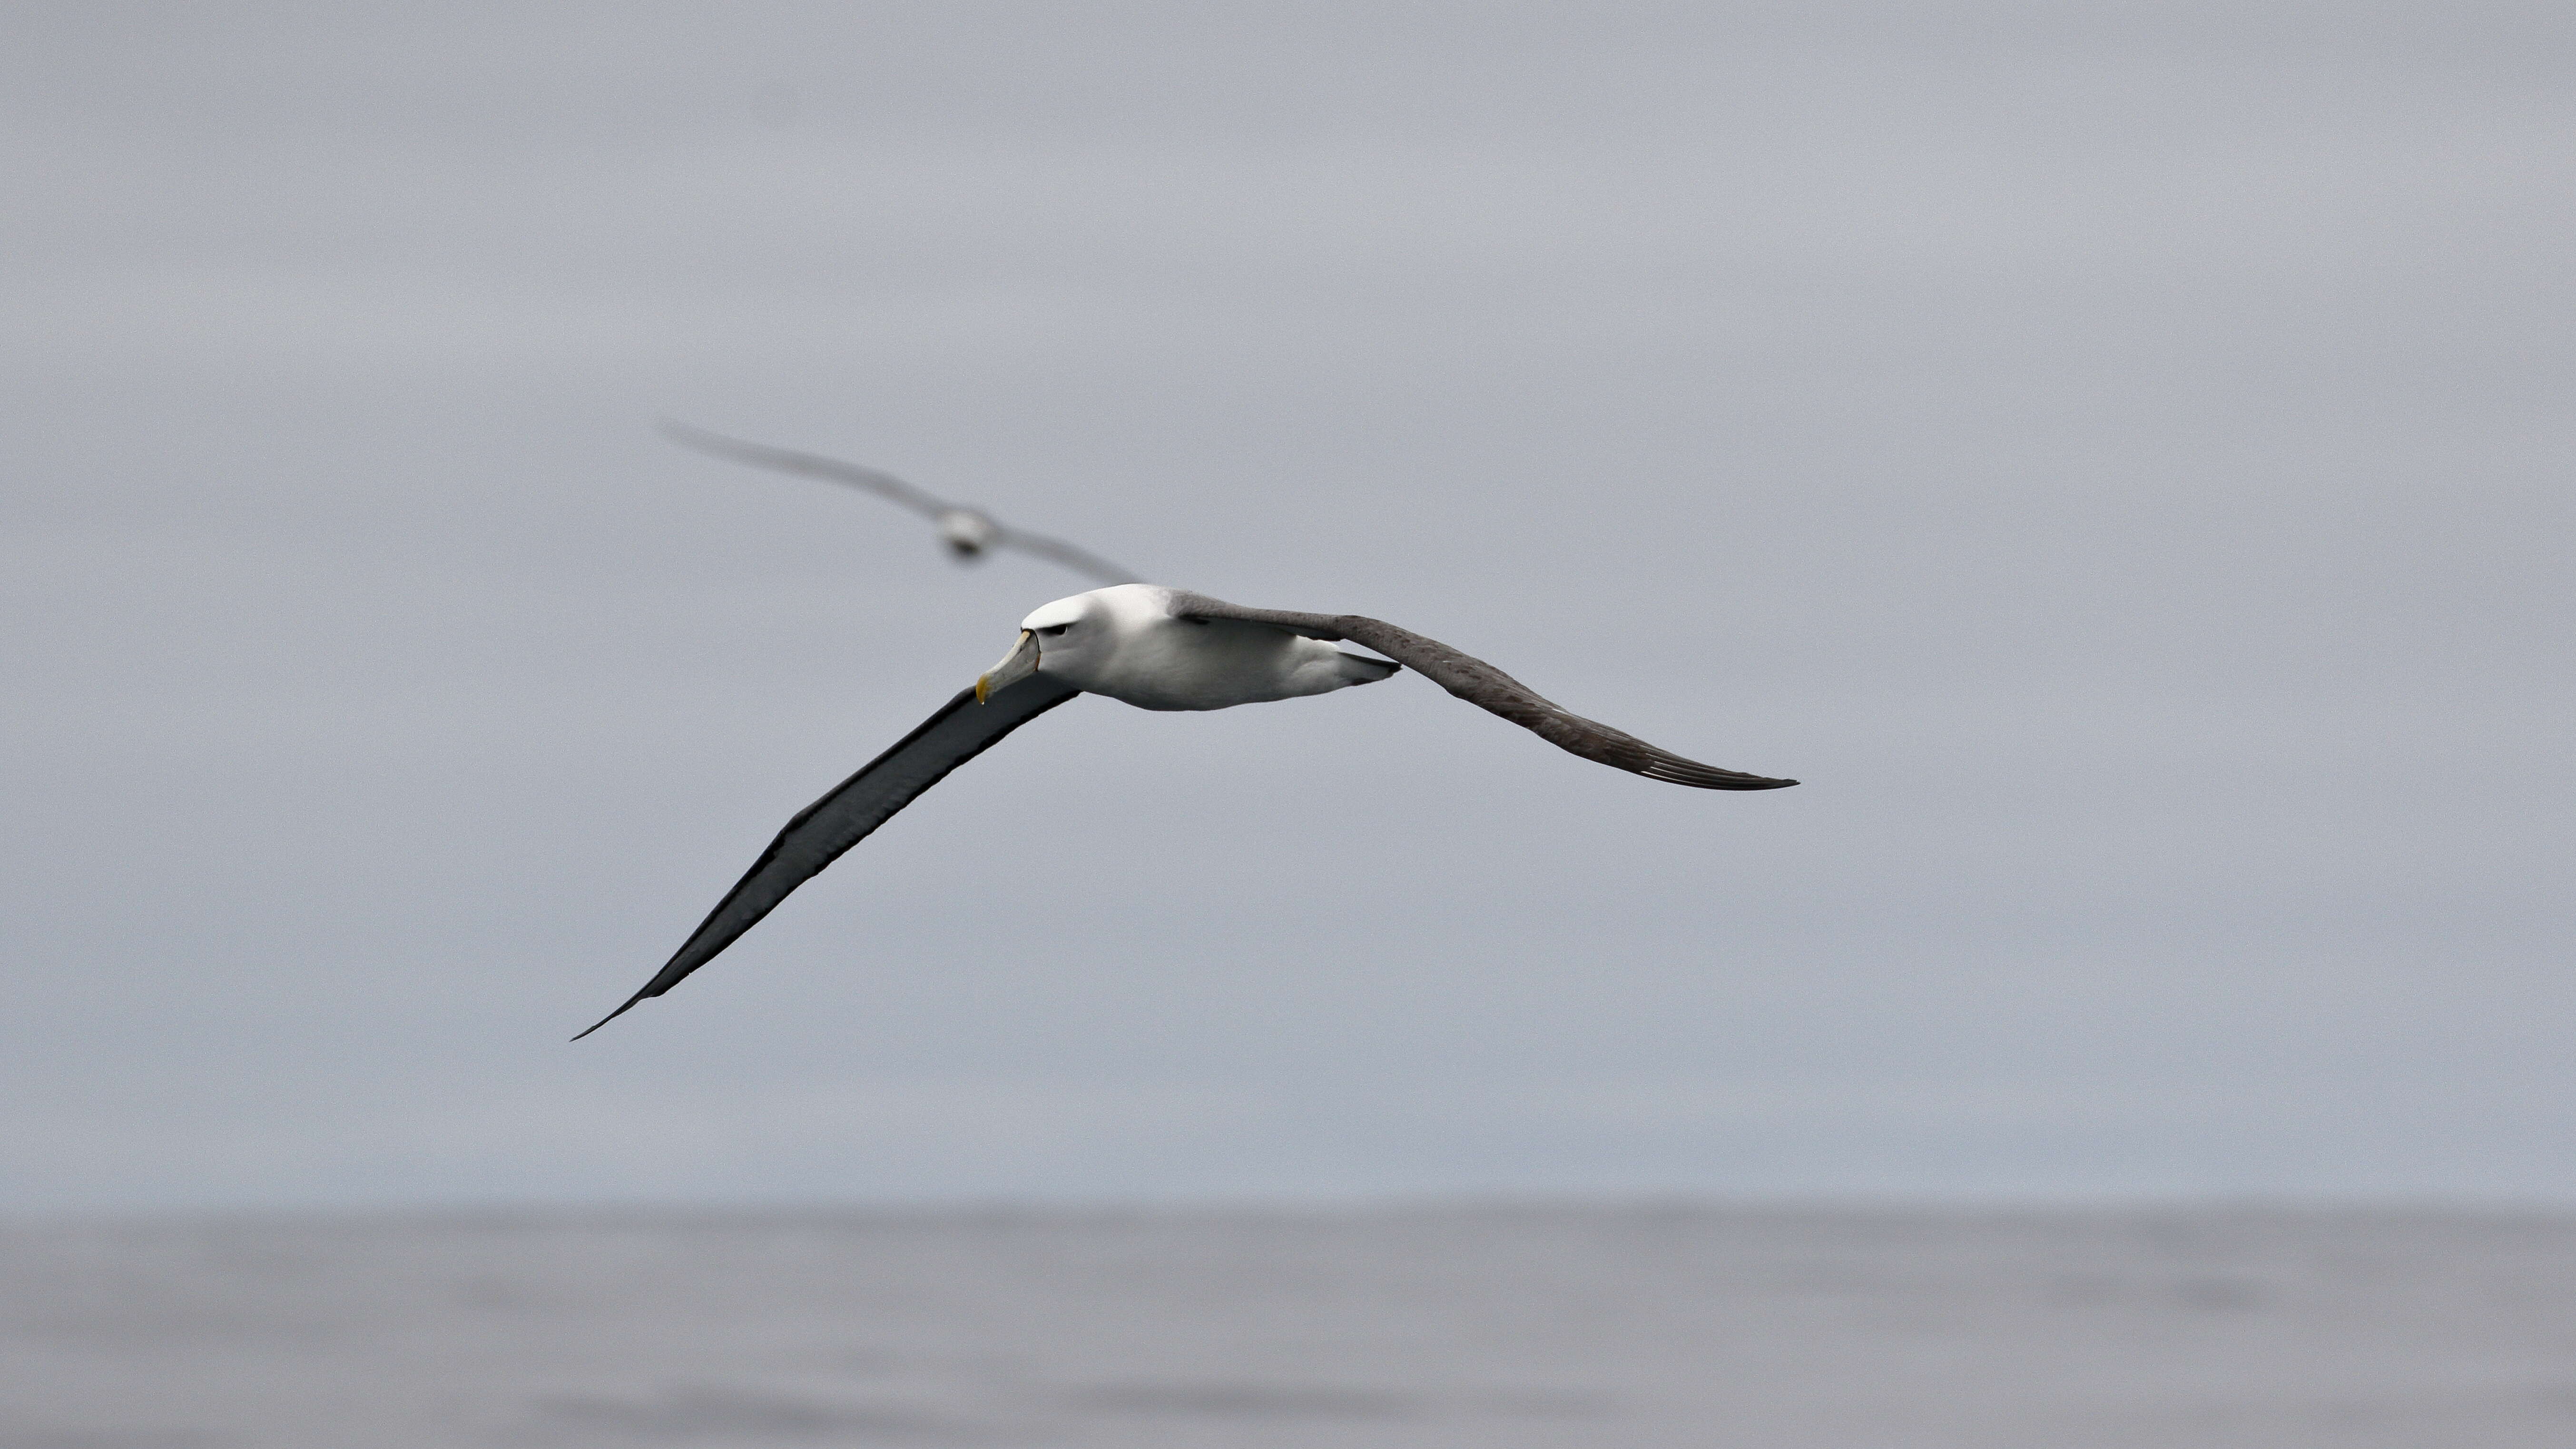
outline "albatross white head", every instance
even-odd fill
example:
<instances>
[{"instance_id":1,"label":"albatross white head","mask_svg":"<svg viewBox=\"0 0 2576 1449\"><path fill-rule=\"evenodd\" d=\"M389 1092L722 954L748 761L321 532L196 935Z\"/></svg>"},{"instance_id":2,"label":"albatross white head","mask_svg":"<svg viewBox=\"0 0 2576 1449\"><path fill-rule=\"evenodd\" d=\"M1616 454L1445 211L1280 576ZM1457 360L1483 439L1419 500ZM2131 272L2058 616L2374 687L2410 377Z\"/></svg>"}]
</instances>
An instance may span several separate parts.
<instances>
[{"instance_id":1,"label":"albatross white head","mask_svg":"<svg viewBox=\"0 0 2576 1449\"><path fill-rule=\"evenodd\" d=\"M981 701L1033 674L1151 710L1208 710L1319 693L1388 677L1396 666L1336 650L1331 644L1264 625L1186 617L1173 613L1174 590L1152 585L1118 585L1054 601L1027 615L1011 651L976 682Z\"/></svg>"},{"instance_id":2,"label":"albatross white head","mask_svg":"<svg viewBox=\"0 0 2576 1449\"><path fill-rule=\"evenodd\" d=\"M1082 688L1116 650L1113 611L1101 595L1133 592L1168 593L1136 584L1077 595L1051 602L1026 616L1011 652L975 682L979 702L1040 671L1069 684Z\"/></svg>"}]
</instances>

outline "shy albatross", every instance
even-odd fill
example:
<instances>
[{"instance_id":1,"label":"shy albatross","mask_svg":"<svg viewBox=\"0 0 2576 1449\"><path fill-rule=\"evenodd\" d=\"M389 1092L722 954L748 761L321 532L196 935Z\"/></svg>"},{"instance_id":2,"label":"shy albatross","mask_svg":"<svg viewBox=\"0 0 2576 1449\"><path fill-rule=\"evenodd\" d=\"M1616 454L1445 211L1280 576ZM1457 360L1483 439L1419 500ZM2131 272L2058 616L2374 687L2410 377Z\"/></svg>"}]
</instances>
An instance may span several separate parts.
<instances>
[{"instance_id":1,"label":"shy albatross","mask_svg":"<svg viewBox=\"0 0 2576 1449\"><path fill-rule=\"evenodd\" d=\"M961 563L977 562L989 549L1009 548L1041 557L1105 584L1134 583L1138 576L1065 540L1005 526L979 509L940 498L892 474L839 459L732 438L672 420L661 425L666 438L694 450L772 470L821 479L859 488L931 519L953 556Z\"/></svg>"},{"instance_id":2,"label":"shy albatross","mask_svg":"<svg viewBox=\"0 0 2576 1449\"><path fill-rule=\"evenodd\" d=\"M1530 730L1570 753L1655 780L1704 789L1769 790L1799 782L1721 769L1684 758L1559 707L1494 667L1444 644L1374 618L1241 607L1188 591L1131 583L1059 599L1029 614L1005 657L894 746L795 816L660 971L624 1004L580 1035L584 1037L647 998L661 995L728 947L795 890L949 773L1030 720L1085 692L1155 711L1201 711L1317 694L1377 681L1409 666L1458 697ZM1333 641L1351 641L1388 657L1378 660L1336 649Z\"/></svg>"}]
</instances>

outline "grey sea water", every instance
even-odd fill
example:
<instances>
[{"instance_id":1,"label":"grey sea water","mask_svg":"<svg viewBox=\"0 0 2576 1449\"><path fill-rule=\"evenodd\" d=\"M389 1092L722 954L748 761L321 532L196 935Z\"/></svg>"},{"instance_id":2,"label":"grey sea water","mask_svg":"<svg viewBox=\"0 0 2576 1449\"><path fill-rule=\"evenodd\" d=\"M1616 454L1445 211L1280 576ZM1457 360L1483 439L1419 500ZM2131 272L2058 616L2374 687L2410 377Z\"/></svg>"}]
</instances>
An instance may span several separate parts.
<instances>
[{"instance_id":1,"label":"grey sea water","mask_svg":"<svg viewBox=\"0 0 2576 1449\"><path fill-rule=\"evenodd\" d=\"M9 1449L210 1449L214 1446L1018 1445L1777 1446L1781 1449L2075 1449L2079 1446L2553 1446L2576 1444L2576 1220L2539 1216L2207 1210L1972 1213L1631 1206L1286 1212L663 1213L28 1225L0 1233L0 1444Z\"/></svg>"}]
</instances>

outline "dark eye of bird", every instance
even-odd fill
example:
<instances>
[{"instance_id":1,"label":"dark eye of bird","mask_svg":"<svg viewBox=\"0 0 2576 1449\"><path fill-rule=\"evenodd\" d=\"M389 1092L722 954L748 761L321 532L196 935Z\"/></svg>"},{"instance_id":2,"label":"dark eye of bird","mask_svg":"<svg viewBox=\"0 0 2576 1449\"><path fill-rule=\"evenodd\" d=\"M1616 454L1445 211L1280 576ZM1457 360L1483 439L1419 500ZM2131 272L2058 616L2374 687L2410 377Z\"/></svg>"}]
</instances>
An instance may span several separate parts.
<instances>
[{"instance_id":1,"label":"dark eye of bird","mask_svg":"<svg viewBox=\"0 0 2576 1449\"><path fill-rule=\"evenodd\" d=\"M1044 627L1037 631L1042 635L1053 636L1062 636L1070 627L1069 623L1060 625Z\"/></svg>"}]
</instances>

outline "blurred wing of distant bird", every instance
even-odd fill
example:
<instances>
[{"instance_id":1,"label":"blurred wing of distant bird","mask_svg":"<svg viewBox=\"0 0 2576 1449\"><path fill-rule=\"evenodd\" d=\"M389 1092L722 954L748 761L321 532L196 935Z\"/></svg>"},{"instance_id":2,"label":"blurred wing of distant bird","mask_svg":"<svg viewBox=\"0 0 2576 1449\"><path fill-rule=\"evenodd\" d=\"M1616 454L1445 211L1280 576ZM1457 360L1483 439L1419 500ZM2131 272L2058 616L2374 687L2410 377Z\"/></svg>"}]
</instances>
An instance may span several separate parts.
<instances>
[{"instance_id":1,"label":"blurred wing of distant bird","mask_svg":"<svg viewBox=\"0 0 2576 1449\"><path fill-rule=\"evenodd\" d=\"M1136 583L1142 581L1121 567L1061 539L1010 528L1000 528L996 540L998 545L1012 548L1044 558L1108 584Z\"/></svg>"},{"instance_id":2,"label":"blurred wing of distant bird","mask_svg":"<svg viewBox=\"0 0 2576 1449\"><path fill-rule=\"evenodd\" d=\"M704 453L768 469L855 486L933 519L951 511L953 506L891 474L833 458L741 440L703 430L675 421L666 421L661 428L666 437L679 444Z\"/></svg>"},{"instance_id":3,"label":"blurred wing of distant bird","mask_svg":"<svg viewBox=\"0 0 2576 1449\"><path fill-rule=\"evenodd\" d=\"M1042 558L1107 584L1139 582L1137 575L1067 541L1006 526L976 508L944 500L890 473L839 459L737 439L668 420L661 429L670 440L691 449L749 465L856 487L933 520L943 540L961 560L972 560L989 548L1010 548Z\"/></svg>"}]
</instances>

